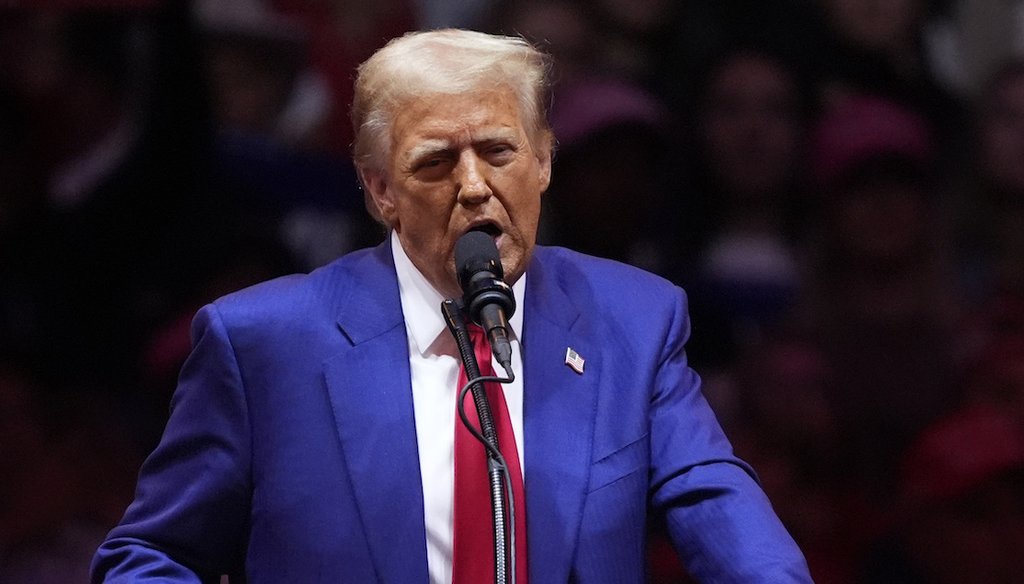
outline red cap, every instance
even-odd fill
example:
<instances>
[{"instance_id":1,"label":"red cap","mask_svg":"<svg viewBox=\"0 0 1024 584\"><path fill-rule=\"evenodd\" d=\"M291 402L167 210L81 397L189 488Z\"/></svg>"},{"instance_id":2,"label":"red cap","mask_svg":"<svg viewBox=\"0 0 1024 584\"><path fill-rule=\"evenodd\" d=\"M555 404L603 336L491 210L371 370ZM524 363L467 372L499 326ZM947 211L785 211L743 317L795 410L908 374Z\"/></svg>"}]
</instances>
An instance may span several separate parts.
<instances>
[{"instance_id":1,"label":"red cap","mask_svg":"<svg viewBox=\"0 0 1024 584\"><path fill-rule=\"evenodd\" d=\"M974 405L960 410L934 424L924 431L907 451L902 478L902 490L905 500L911 507L919 508L954 500L969 493L1003 472L1016 469L1024 469L1024 436L1015 422L990 405Z\"/></svg>"}]
</instances>

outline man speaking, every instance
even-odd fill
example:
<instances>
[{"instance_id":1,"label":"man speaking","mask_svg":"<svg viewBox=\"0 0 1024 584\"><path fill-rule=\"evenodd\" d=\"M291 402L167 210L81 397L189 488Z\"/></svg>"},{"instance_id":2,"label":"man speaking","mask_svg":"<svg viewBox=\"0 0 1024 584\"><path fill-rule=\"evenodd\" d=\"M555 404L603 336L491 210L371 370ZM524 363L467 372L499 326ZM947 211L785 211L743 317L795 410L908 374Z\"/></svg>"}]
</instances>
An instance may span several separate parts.
<instances>
[{"instance_id":1,"label":"man speaking","mask_svg":"<svg viewBox=\"0 0 1024 584\"><path fill-rule=\"evenodd\" d=\"M377 248L356 252L308 275L281 278L227 296L200 310L193 323L193 351L182 372L163 439L141 470L136 499L95 556L93 582L217 582L222 573L252 583L484 583L492 580L491 514L485 477L468 471L485 455L456 415L457 391L467 378L439 307L444 299L462 297L455 259L456 244L467 232L483 232L494 241L517 307L509 321L514 381L490 396L515 501L517 583L643 583L647 514L662 515L685 566L701 583L810 582L803 558L744 463L734 457L685 360L688 319L682 290L634 268L556 248L534 247L542 196L550 181L553 138L545 118L546 58L523 40L448 29L405 35L380 50L359 68L352 116L357 135L353 150L371 213L389 227L390 238ZM486 375L488 351L477 352Z\"/></svg>"}]
</instances>

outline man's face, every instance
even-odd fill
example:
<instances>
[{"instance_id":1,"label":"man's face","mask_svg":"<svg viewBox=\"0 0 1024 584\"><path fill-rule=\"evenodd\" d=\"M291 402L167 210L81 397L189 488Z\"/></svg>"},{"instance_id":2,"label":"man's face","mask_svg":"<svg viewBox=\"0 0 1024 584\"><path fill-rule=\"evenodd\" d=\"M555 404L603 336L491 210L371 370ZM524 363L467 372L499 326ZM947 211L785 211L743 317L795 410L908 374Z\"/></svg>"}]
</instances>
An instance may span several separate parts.
<instances>
[{"instance_id":1,"label":"man's face","mask_svg":"<svg viewBox=\"0 0 1024 584\"><path fill-rule=\"evenodd\" d=\"M702 136L712 170L732 195L743 198L745 202L776 192L786 185L798 157L801 127L799 98L795 81L783 66L766 57L755 54L742 54L733 58L714 75L708 89Z\"/></svg>"},{"instance_id":2,"label":"man's face","mask_svg":"<svg viewBox=\"0 0 1024 584\"><path fill-rule=\"evenodd\" d=\"M462 294L455 275L454 246L459 237L471 229L481 228L495 236L507 282L514 283L524 272L534 247L540 209L540 198L550 180L551 141L545 137L531 141L512 90L497 89L454 96L435 96L416 99L404 105L395 117L391 132L391 152L383 174L365 171L362 178L386 222L393 227L412 262L443 295L455 297Z\"/></svg>"}]
</instances>

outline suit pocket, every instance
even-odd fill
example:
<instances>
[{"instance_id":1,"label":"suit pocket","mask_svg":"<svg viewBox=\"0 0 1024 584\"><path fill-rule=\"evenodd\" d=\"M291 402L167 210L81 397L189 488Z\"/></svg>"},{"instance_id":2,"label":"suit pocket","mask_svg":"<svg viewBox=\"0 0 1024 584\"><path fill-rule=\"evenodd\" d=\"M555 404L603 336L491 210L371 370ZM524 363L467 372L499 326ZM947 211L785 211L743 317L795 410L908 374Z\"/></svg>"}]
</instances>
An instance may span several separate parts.
<instances>
[{"instance_id":1,"label":"suit pocket","mask_svg":"<svg viewBox=\"0 0 1024 584\"><path fill-rule=\"evenodd\" d=\"M599 489L632 474L642 471L647 472L649 465L649 433L645 434L602 457L592 465L591 471L589 493Z\"/></svg>"}]
</instances>

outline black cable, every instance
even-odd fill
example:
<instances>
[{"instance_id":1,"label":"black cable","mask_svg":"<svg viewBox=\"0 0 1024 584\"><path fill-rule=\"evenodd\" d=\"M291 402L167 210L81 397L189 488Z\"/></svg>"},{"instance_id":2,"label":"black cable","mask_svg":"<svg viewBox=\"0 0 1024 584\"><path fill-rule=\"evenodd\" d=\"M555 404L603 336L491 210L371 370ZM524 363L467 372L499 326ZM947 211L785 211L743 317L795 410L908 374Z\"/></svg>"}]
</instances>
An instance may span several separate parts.
<instances>
[{"instance_id":1,"label":"black cable","mask_svg":"<svg viewBox=\"0 0 1024 584\"><path fill-rule=\"evenodd\" d=\"M460 390L458 396L457 411L464 426L485 448L489 455L489 461L500 474L504 482L505 501L508 508L508 515L509 549L511 550L510 577L507 581L513 584L517 582L515 505L511 474L502 453L484 437L482 433L471 423L465 411L464 400L466 394L476 383L491 382L508 383L512 381L512 374L507 379L495 376L480 376L469 380ZM496 501L500 488L495 488L493 476L489 468L489 476L491 480L492 506L496 514L500 514L501 507ZM503 517L496 517L496 523L500 523ZM504 581L498 576L498 582ZM501 544L496 541L496 547Z\"/></svg>"},{"instance_id":2,"label":"black cable","mask_svg":"<svg viewBox=\"0 0 1024 584\"><path fill-rule=\"evenodd\" d=\"M471 379L460 389L458 396L457 410L460 418L463 424L476 439L482 443L487 450L490 457L504 464L504 459L496 443L492 444L488 438L484 434L482 429L477 429L468 418L465 412L464 398L476 383L490 382L507 383L511 381L510 379L493 376L479 376Z\"/></svg>"}]
</instances>

